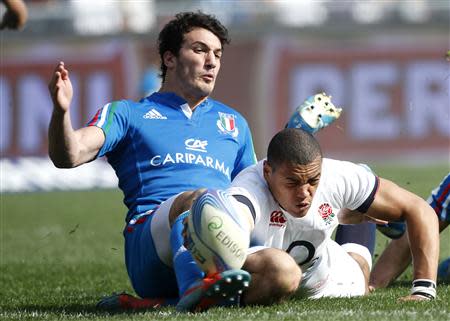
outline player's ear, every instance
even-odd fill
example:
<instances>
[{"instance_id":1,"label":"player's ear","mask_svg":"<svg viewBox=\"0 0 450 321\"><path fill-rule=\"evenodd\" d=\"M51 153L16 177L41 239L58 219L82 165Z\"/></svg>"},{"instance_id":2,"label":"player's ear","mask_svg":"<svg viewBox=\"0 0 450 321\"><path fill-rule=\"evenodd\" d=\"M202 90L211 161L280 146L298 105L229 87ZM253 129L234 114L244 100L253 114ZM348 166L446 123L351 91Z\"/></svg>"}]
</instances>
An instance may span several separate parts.
<instances>
[{"instance_id":1,"label":"player's ear","mask_svg":"<svg viewBox=\"0 0 450 321\"><path fill-rule=\"evenodd\" d=\"M269 163L268 164L267 160L264 160L263 165L263 173L264 177L266 180L270 179L270 175L272 174L273 170Z\"/></svg>"},{"instance_id":2,"label":"player's ear","mask_svg":"<svg viewBox=\"0 0 450 321\"><path fill-rule=\"evenodd\" d=\"M163 55L163 59L164 65L169 69L173 69L176 64L176 56L170 51L166 51Z\"/></svg>"}]
</instances>

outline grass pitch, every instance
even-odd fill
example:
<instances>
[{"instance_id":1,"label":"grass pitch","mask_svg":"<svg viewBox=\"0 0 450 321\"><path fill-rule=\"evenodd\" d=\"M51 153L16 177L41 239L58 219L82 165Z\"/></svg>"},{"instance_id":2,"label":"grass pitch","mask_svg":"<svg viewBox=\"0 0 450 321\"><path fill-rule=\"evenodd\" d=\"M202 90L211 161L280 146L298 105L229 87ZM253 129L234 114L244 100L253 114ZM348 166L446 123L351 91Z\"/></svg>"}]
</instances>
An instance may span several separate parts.
<instances>
[{"instance_id":1,"label":"grass pitch","mask_svg":"<svg viewBox=\"0 0 450 321\"><path fill-rule=\"evenodd\" d=\"M1 195L0 212L0 320L217 320L332 320L336 321L343 320L450 320L450 284L438 285L438 299L430 302L398 303L395 299L409 292L411 273L410 269L391 287L362 298L306 300L293 299L282 304L269 307L249 307L237 309L216 308L198 315L176 313L173 308L165 308L158 311L126 314L111 314L95 310L95 304L102 296L121 291L133 293L124 267L122 230L124 223L125 208L122 204L122 195L118 190L106 191L64 192ZM449 170L445 165L427 168L373 166L376 172L425 198ZM450 229L441 234L441 257L450 257ZM388 240L378 233L376 255L380 252Z\"/></svg>"}]
</instances>

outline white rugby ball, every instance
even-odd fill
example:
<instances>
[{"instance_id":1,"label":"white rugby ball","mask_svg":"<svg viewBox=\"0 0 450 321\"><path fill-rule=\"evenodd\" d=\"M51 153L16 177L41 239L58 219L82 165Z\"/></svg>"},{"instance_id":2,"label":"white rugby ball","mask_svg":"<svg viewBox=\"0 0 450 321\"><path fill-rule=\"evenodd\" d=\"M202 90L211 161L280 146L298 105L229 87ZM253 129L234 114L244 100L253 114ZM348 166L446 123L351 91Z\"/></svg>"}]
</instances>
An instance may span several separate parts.
<instances>
[{"instance_id":1,"label":"white rugby ball","mask_svg":"<svg viewBox=\"0 0 450 321\"><path fill-rule=\"evenodd\" d=\"M243 210L231 196L222 191L216 190L207 190L193 204L188 218L187 235L187 246L196 262L205 273L209 274L216 273L231 269L240 269L243 265L245 261L250 242L248 217L242 212Z\"/></svg>"}]
</instances>

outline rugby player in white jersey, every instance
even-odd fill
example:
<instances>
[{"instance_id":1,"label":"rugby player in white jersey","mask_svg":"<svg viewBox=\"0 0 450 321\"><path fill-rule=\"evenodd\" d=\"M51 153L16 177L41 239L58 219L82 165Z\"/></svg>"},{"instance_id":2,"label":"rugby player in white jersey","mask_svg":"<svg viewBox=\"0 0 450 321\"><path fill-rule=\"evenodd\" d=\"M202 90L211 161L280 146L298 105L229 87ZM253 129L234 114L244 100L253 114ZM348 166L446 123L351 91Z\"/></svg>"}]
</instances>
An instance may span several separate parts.
<instances>
[{"instance_id":1,"label":"rugby player in white jersey","mask_svg":"<svg viewBox=\"0 0 450 321\"><path fill-rule=\"evenodd\" d=\"M414 279L411 293L401 300L423 300L436 298L436 275L439 247L438 221L433 209L421 198L388 180L377 177L365 167L348 162L323 158L319 145L313 136L300 129L285 129L274 136L268 147L267 159L242 171L232 182L232 187L226 191L231 195L242 195L238 199L248 205L256 226L251 233L251 249L243 268L251 274L252 280L241 301L245 304L270 304L297 293L313 298L342 296L347 297L368 294L368 279L371 263L371 258L366 248L355 244L345 244L340 246L331 239L332 233L339 223L356 223L370 220L379 221L393 221L401 219L406 220L414 265Z\"/></svg>"}]
</instances>

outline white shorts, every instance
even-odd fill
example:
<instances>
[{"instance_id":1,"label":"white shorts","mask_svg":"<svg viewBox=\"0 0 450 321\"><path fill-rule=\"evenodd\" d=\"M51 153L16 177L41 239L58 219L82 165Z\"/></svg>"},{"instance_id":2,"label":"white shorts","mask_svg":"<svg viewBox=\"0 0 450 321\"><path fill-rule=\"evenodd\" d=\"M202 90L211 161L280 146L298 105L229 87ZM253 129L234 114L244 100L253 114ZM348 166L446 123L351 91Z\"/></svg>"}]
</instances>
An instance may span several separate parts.
<instances>
[{"instance_id":1,"label":"white shorts","mask_svg":"<svg viewBox=\"0 0 450 321\"><path fill-rule=\"evenodd\" d=\"M366 290L366 281L363 273L359 265L347 252L353 252L358 254L365 258L371 268L372 261L370 253L367 248L357 244L351 243L345 244L341 246L334 241L330 239L322 250L322 254L314 265L303 271L302 280L298 291L299 296L311 298L330 297L348 297L364 295ZM248 254L255 253L268 247L265 246L256 246L249 249Z\"/></svg>"},{"instance_id":2,"label":"white shorts","mask_svg":"<svg viewBox=\"0 0 450 321\"><path fill-rule=\"evenodd\" d=\"M323 254L323 259L310 269L304 272L300 288L309 298L332 297L348 297L365 295L366 289L366 281L363 272L358 264L347 252L354 252L364 257L368 262L371 267L371 258L368 249L360 245L354 244L345 244L341 246L332 240L329 240Z\"/></svg>"},{"instance_id":3,"label":"white shorts","mask_svg":"<svg viewBox=\"0 0 450 321\"><path fill-rule=\"evenodd\" d=\"M154 217L151 223L150 230L151 228L151 234L157 254L163 263L170 267L173 265L172 260L172 251L170 243L170 232L171 230L169 220L169 214L171 206L174 201L181 193L173 196L161 203L154 213Z\"/></svg>"}]
</instances>

